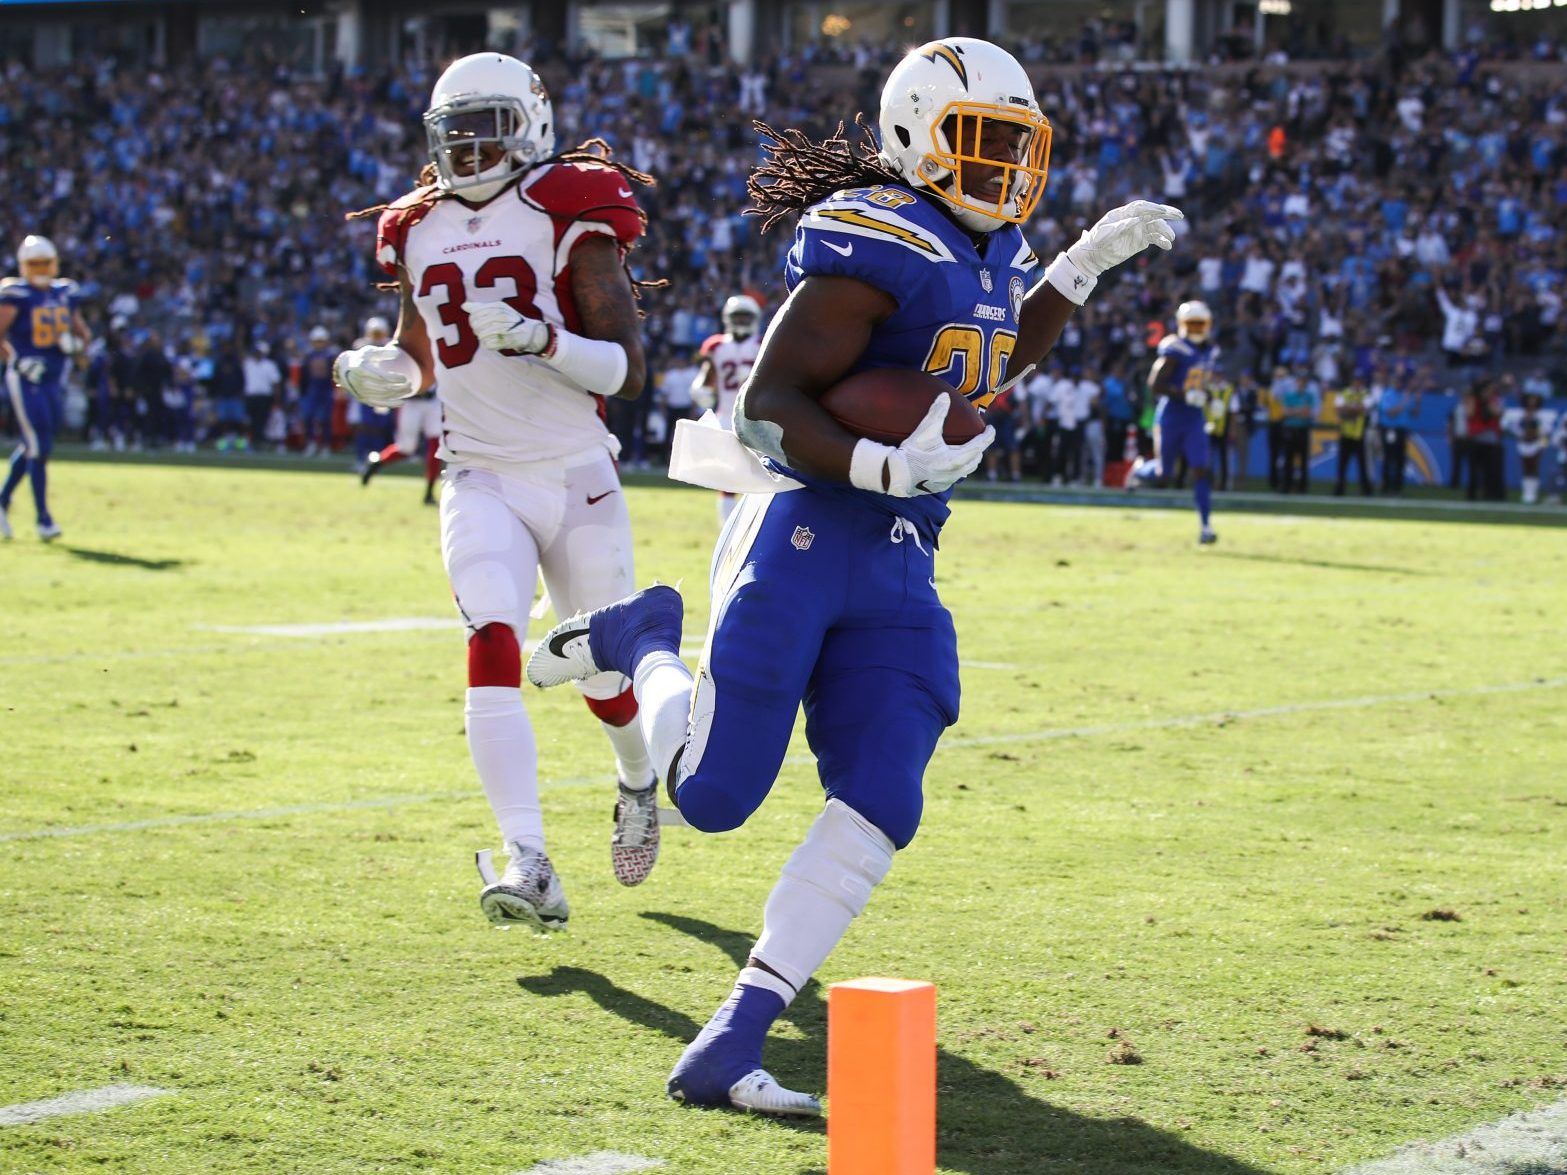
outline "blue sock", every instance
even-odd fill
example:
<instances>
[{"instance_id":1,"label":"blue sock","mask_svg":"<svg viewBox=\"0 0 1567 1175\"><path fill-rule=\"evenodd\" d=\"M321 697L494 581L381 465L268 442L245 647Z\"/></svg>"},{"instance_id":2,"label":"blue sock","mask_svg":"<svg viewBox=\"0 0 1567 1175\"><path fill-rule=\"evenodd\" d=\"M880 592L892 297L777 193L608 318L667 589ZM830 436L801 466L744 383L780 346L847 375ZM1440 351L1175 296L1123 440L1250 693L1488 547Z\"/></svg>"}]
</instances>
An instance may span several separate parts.
<instances>
[{"instance_id":1,"label":"blue sock","mask_svg":"<svg viewBox=\"0 0 1567 1175\"><path fill-rule=\"evenodd\" d=\"M1210 480L1207 476L1197 477L1195 484L1195 500L1203 528L1208 527L1211 505L1211 485Z\"/></svg>"},{"instance_id":2,"label":"blue sock","mask_svg":"<svg viewBox=\"0 0 1567 1175\"><path fill-rule=\"evenodd\" d=\"M47 462L44 457L32 458L28 463L28 470L37 513L37 518L40 525L49 525L52 521L47 505Z\"/></svg>"},{"instance_id":3,"label":"blue sock","mask_svg":"<svg viewBox=\"0 0 1567 1175\"><path fill-rule=\"evenodd\" d=\"M772 991L740 982L693 1042L686 1048L669 1079L669 1090L672 1095L678 1092L686 1102L701 1105L728 1105L728 1088L761 1064L762 1049L768 1030L785 1006L783 997Z\"/></svg>"},{"instance_id":4,"label":"blue sock","mask_svg":"<svg viewBox=\"0 0 1567 1175\"><path fill-rule=\"evenodd\" d=\"M12 455L8 473L3 488L0 488L0 509L8 509L14 491L27 472L28 462L25 449L19 447Z\"/></svg>"}]
</instances>

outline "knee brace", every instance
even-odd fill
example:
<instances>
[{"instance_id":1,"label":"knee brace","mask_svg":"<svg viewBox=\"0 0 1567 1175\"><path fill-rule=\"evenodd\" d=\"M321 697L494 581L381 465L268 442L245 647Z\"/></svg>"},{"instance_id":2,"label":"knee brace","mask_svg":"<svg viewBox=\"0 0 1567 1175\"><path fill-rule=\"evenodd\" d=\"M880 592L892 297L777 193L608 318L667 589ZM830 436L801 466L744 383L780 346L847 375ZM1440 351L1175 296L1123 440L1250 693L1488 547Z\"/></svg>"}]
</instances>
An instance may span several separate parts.
<instances>
[{"instance_id":1,"label":"knee brace","mask_svg":"<svg viewBox=\"0 0 1567 1175\"><path fill-rule=\"evenodd\" d=\"M632 687L628 685L622 692L610 698L602 699L584 695L584 701L588 709L602 722L613 727L625 727L637 719L638 707Z\"/></svg>"},{"instance_id":2,"label":"knee brace","mask_svg":"<svg viewBox=\"0 0 1567 1175\"><path fill-rule=\"evenodd\" d=\"M520 688L521 674L520 649L515 632L510 625L499 623L488 623L479 628L471 637L468 644L468 683L470 687L505 687Z\"/></svg>"},{"instance_id":3,"label":"knee brace","mask_svg":"<svg viewBox=\"0 0 1567 1175\"><path fill-rule=\"evenodd\" d=\"M764 909L764 931L752 953L799 990L830 953L853 919L863 911L875 887L886 877L895 854L892 842L862 815L841 801L831 798L787 863Z\"/></svg>"}]
</instances>

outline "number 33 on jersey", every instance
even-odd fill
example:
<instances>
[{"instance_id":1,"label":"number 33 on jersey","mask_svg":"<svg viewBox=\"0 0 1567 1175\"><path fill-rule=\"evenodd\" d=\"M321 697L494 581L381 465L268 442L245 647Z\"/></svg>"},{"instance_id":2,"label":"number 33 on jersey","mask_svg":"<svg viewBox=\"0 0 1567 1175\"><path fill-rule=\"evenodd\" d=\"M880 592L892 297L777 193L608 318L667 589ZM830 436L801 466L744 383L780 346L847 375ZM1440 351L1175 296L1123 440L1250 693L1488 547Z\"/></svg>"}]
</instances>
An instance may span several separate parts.
<instances>
[{"instance_id":1,"label":"number 33 on jersey","mask_svg":"<svg viewBox=\"0 0 1567 1175\"><path fill-rule=\"evenodd\" d=\"M526 317L541 319L575 333L582 332L570 277L572 249L593 234L611 237L624 252L643 234L646 222L625 180L613 168L561 162L536 168L519 183L478 207L421 188L394 203L382 214L378 227L377 261L388 275L407 270L416 306L429 335L444 412L443 457L479 456L515 463L569 457L608 443L599 400L557 370L534 357L501 354L481 347L461 306L468 301L504 301Z\"/></svg>"}]
</instances>

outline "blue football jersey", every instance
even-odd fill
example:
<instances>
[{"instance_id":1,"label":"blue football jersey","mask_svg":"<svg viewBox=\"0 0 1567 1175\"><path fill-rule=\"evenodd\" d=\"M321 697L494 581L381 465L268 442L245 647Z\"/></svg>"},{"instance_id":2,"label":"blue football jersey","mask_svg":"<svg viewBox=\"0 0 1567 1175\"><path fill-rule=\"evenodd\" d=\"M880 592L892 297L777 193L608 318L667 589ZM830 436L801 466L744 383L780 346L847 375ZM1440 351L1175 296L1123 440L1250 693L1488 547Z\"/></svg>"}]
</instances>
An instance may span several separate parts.
<instances>
[{"instance_id":1,"label":"blue football jersey","mask_svg":"<svg viewBox=\"0 0 1567 1175\"><path fill-rule=\"evenodd\" d=\"M1017 225L1007 225L981 238L978 245L930 198L898 184L843 190L809 208L801 218L784 270L789 290L812 275L851 277L883 290L897 302L897 310L874 330L852 373L877 368L916 369L937 375L980 408L990 404L1016 342L1018 321L1029 275L1039 262ZM948 515L948 493L897 499L784 469L787 474L821 491L861 498L869 507L908 518L933 539Z\"/></svg>"},{"instance_id":2,"label":"blue football jersey","mask_svg":"<svg viewBox=\"0 0 1567 1175\"><path fill-rule=\"evenodd\" d=\"M6 337L19 359L37 357L44 361L44 377L37 382L44 385L56 385L61 383L67 360L59 345L59 337L72 329L72 315L82 301L77 284L72 280L56 278L46 287L36 287L18 276L0 280L0 305L14 307L17 312Z\"/></svg>"},{"instance_id":3,"label":"blue football jersey","mask_svg":"<svg viewBox=\"0 0 1567 1175\"><path fill-rule=\"evenodd\" d=\"M1218 384L1219 347L1210 340L1199 343L1173 335L1166 335L1158 344L1157 355L1174 367L1171 401L1189 404L1197 408L1205 407L1211 389Z\"/></svg>"}]
</instances>

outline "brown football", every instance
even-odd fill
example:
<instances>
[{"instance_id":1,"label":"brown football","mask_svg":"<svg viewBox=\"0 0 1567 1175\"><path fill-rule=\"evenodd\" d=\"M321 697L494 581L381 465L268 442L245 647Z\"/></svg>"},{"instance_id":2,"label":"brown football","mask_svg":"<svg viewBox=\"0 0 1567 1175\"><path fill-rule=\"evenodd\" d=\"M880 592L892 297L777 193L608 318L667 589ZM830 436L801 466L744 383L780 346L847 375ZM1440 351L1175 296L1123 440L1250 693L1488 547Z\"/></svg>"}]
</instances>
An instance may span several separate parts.
<instances>
[{"instance_id":1,"label":"brown football","mask_svg":"<svg viewBox=\"0 0 1567 1175\"><path fill-rule=\"evenodd\" d=\"M938 394L949 393L951 397L942 437L949 444L961 444L980 434L986 426L978 410L946 382L929 373L903 369L872 369L852 375L830 388L820 399L821 406L842 426L856 435L896 446L918 426Z\"/></svg>"}]
</instances>

